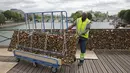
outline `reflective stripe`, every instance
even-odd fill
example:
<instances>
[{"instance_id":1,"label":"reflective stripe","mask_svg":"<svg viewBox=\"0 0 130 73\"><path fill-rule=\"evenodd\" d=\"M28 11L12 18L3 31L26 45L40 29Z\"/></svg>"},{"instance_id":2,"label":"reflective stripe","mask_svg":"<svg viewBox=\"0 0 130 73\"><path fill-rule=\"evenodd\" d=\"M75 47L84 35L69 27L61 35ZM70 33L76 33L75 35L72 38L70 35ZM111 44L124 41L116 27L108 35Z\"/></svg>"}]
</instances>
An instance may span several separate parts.
<instances>
[{"instance_id":1,"label":"reflective stripe","mask_svg":"<svg viewBox=\"0 0 130 73\"><path fill-rule=\"evenodd\" d=\"M81 53L80 56L80 60L84 60L85 53Z\"/></svg>"}]
</instances>

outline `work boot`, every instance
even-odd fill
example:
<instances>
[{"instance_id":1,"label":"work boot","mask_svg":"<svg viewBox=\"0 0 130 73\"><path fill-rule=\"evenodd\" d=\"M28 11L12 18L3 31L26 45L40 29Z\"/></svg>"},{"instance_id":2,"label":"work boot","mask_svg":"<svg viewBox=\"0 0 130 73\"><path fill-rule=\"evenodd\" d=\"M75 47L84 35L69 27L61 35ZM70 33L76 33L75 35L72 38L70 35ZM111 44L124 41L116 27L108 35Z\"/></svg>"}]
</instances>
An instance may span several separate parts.
<instances>
[{"instance_id":1,"label":"work boot","mask_svg":"<svg viewBox=\"0 0 130 73\"><path fill-rule=\"evenodd\" d=\"M84 53L81 53L80 56L80 61L78 65L79 66L83 65L84 59Z\"/></svg>"},{"instance_id":2,"label":"work boot","mask_svg":"<svg viewBox=\"0 0 130 73\"><path fill-rule=\"evenodd\" d=\"M79 61L78 66L82 66L84 61L85 60L80 60L80 63Z\"/></svg>"}]
</instances>

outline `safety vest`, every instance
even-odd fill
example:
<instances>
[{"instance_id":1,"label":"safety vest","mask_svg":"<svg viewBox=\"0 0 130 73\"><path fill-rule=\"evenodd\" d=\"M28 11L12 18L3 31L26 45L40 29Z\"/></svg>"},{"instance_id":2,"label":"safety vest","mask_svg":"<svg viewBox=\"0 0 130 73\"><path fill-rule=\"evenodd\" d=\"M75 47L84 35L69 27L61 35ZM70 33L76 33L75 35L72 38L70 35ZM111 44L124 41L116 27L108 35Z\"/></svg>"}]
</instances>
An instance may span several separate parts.
<instances>
[{"instance_id":1,"label":"safety vest","mask_svg":"<svg viewBox=\"0 0 130 73\"><path fill-rule=\"evenodd\" d=\"M85 38L88 38L89 34L89 31L88 31L83 35L80 34L86 31L86 29L87 25L91 22L90 21L87 17L86 19L83 23L82 20L82 18L78 18L77 21L77 26L76 31L77 35L79 35Z\"/></svg>"}]
</instances>

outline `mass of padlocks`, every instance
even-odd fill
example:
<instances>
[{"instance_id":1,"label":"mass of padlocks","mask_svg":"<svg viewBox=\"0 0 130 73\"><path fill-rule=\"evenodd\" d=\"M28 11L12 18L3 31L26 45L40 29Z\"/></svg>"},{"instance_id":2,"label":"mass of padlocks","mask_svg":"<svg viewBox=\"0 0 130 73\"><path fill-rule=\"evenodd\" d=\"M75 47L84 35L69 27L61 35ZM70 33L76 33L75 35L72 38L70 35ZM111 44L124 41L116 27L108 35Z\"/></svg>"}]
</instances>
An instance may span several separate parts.
<instances>
[{"instance_id":1,"label":"mass of padlocks","mask_svg":"<svg viewBox=\"0 0 130 73\"><path fill-rule=\"evenodd\" d=\"M27 31L14 31L14 33L12 37L11 44L10 42L9 50L18 49L28 52L34 53L37 54L45 55L53 57L63 59L61 60L65 63L63 64L68 64L73 63L75 59L76 49L76 39L75 35L71 34L65 34L67 35L61 34L51 34L38 31L34 32L33 31L30 35ZM54 54L50 53L45 53L40 51L44 50L57 53L61 53L61 55ZM18 45L24 47L24 49L19 48L15 47ZM30 48L28 49L25 48Z\"/></svg>"},{"instance_id":2,"label":"mass of padlocks","mask_svg":"<svg viewBox=\"0 0 130 73\"><path fill-rule=\"evenodd\" d=\"M31 35L26 31L14 31L14 33L12 37L11 44L10 42L9 50L18 49L20 49L15 47L18 45L19 45L30 48L30 49L33 48L32 50L22 49L25 51L31 52L36 54L40 54L54 57L62 59L65 64L70 64L74 62L75 58L77 44L77 38L75 36L75 30L69 33L66 33L66 35L60 34L59 33L59 31L61 30L55 30L54 29L55 33L58 33L58 34L50 33L52 34L47 34L43 32L40 30L34 30L38 32L35 32L31 33ZM128 29L93 29L91 30L90 31L89 38L86 45L87 45L87 49L130 49L130 30ZM51 54L52 53L44 53L37 50L37 51L34 49L45 50L64 54L65 52L64 56ZM50 31L49 29L48 31ZM64 37L65 35L65 39Z\"/></svg>"}]
</instances>

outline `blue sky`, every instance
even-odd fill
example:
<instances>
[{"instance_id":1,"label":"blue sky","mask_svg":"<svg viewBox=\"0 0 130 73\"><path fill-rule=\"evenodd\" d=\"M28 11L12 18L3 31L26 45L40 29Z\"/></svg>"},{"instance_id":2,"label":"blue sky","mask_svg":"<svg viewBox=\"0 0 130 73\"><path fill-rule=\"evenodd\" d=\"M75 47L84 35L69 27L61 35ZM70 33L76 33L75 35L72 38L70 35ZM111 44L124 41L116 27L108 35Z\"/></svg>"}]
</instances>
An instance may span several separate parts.
<instances>
[{"instance_id":1,"label":"blue sky","mask_svg":"<svg viewBox=\"0 0 130 73\"><path fill-rule=\"evenodd\" d=\"M130 9L130 0L0 0L0 10L5 10L13 8L15 8L23 10L25 12L33 12L44 11L59 10L64 10L68 12L69 14L69 15L73 12L77 11L78 10L88 11L91 10L96 11L107 12L108 10L109 14L115 14L121 10L124 9Z\"/></svg>"}]
</instances>

